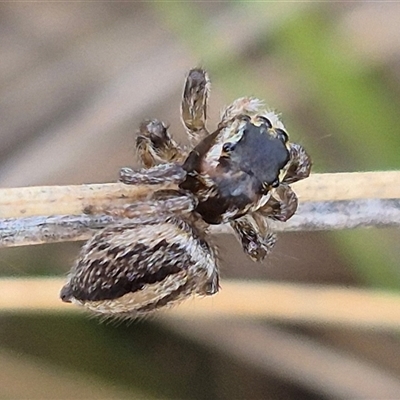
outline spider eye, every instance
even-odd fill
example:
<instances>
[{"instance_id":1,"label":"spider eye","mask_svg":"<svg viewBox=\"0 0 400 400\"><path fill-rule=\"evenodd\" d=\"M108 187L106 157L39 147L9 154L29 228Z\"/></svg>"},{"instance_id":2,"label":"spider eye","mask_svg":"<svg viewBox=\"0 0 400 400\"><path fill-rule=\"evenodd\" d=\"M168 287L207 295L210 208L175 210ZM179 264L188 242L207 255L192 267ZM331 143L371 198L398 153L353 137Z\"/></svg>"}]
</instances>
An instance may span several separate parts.
<instances>
[{"instance_id":1,"label":"spider eye","mask_svg":"<svg viewBox=\"0 0 400 400\"><path fill-rule=\"evenodd\" d=\"M279 179L277 179L273 182L272 182L271 186L274 188L277 188L278 187L280 183Z\"/></svg>"},{"instance_id":2,"label":"spider eye","mask_svg":"<svg viewBox=\"0 0 400 400\"><path fill-rule=\"evenodd\" d=\"M258 119L265 125L266 125L267 128L270 129L272 128L272 124L270 120L267 118L263 116L258 116Z\"/></svg>"},{"instance_id":3,"label":"spider eye","mask_svg":"<svg viewBox=\"0 0 400 400\"><path fill-rule=\"evenodd\" d=\"M251 120L250 116L246 114L242 114L238 116L239 119L246 122L250 122Z\"/></svg>"},{"instance_id":4,"label":"spider eye","mask_svg":"<svg viewBox=\"0 0 400 400\"><path fill-rule=\"evenodd\" d=\"M277 188L280 184L280 183L279 179L277 179L271 183L265 182L262 184L261 193L265 195L266 194L268 193L271 188Z\"/></svg>"},{"instance_id":5,"label":"spider eye","mask_svg":"<svg viewBox=\"0 0 400 400\"><path fill-rule=\"evenodd\" d=\"M265 195L269 192L269 188L270 189L268 184L267 183L263 183L261 187L260 193L263 195Z\"/></svg>"},{"instance_id":6,"label":"spider eye","mask_svg":"<svg viewBox=\"0 0 400 400\"><path fill-rule=\"evenodd\" d=\"M277 128L276 127L275 131L278 139L282 140L285 144L287 142L289 138L288 139L288 135L283 129Z\"/></svg>"},{"instance_id":7,"label":"spider eye","mask_svg":"<svg viewBox=\"0 0 400 400\"><path fill-rule=\"evenodd\" d=\"M236 145L236 144L229 142L225 142L227 143L224 143L222 148L223 152L228 153L234 150L234 149Z\"/></svg>"}]
</instances>

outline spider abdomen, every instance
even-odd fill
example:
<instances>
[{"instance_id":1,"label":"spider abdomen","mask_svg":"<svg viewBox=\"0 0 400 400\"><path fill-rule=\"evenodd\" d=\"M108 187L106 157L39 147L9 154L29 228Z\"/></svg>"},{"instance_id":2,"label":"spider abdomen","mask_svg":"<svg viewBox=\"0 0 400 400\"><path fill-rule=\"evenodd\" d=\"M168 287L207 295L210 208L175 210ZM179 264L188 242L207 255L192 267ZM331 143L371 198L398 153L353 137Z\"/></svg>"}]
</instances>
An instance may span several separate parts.
<instances>
[{"instance_id":1,"label":"spider abdomen","mask_svg":"<svg viewBox=\"0 0 400 400\"><path fill-rule=\"evenodd\" d=\"M71 273L69 281L62 290L61 296L64 301L82 304L95 311L115 315L134 316L183 299L193 293L204 295L214 294L218 289L218 271L215 254L212 249L198 233L195 227L184 220L175 216L164 215L146 224L132 222L122 227L112 226L103 230L93 237L82 249L81 255Z\"/></svg>"}]
</instances>

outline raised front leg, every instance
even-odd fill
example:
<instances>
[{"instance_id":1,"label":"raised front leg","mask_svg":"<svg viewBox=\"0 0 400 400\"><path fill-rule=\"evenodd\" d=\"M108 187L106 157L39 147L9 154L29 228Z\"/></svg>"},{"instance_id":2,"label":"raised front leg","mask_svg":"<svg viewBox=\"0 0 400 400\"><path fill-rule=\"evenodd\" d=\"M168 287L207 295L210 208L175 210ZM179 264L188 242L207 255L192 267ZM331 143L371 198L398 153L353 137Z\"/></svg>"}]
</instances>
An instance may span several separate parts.
<instances>
[{"instance_id":1,"label":"raised front leg","mask_svg":"<svg viewBox=\"0 0 400 400\"><path fill-rule=\"evenodd\" d=\"M312 162L310 157L302 146L296 143L291 143L290 148L290 164L282 181L284 183L290 184L308 177L310 173Z\"/></svg>"},{"instance_id":2,"label":"raised front leg","mask_svg":"<svg viewBox=\"0 0 400 400\"><path fill-rule=\"evenodd\" d=\"M210 83L208 75L205 71L199 68L197 68L190 71L186 79L181 106L181 113L182 121L186 129L192 146L197 145L208 133L206 128L207 110L207 105L210 88Z\"/></svg>"},{"instance_id":3,"label":"raised front leg","mask_svg":"<svg viewBox=\"0 0 400 400\"><path fill-rule=\"evenodd\" d=\"M159 163L181 162L185 159L186 155L185 151L172 139L165 124L158 120L155 119L151 120L147 120L142 122L139 133L136 139L136 146L138 155L141 161L146 168L150 168Z\"/></svg>"},{"instance_id":4,"label":"raised front leg","mask_svg":"<svg viewBox=\"0 0 400 400\"><path fill-rule=\"evenodd\" d=\"M261 261L270 253L276 242L276 238L274 234L270 232L265 218L256 212L256 213L246 215L230 223L237 237L241 243L244 251L253 261Z\"/></svg>"}]
</instances>

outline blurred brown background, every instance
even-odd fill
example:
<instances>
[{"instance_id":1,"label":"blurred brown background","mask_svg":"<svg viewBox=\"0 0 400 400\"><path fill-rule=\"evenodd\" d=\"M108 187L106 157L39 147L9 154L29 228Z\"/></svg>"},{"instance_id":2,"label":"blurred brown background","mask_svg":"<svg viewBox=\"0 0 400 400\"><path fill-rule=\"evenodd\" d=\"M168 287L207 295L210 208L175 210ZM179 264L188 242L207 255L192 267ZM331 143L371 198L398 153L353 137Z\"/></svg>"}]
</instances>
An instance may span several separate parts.
<instances>
[{"instance_id":1,"label":"blurred brown background","mask_svg":"<svg viewBox=\"0 0 400 400\"><path fill-rule=\"evenodd\" d=\"M221 108L237 97L250 94L265 99L269 106L280 111L292 139L303 144L314 159L314 172L400 169L400 118L400 4L392 3L351 2L347 3L268 3L240 1L236 2L30 3L0 3L0 187L73 184L116 181L121 166L136 165L133 136L142 118L156 117L170 124L176 139L186 141L179 117L180 94L187 70L199 64L208 70L212 80L209 126L216 124ZM278 321L258 324L217 321L196 331L197 321L186 321L188 328L154 319L127 324L102 324L86 315L2 314L0 318L0 398L71 398L256 399L285 399L358 398L400 398L400 338L397 332L385 333L371 329L282 324ZM254 264L245 257L232 235L217 237L222 260L222 287L225 278L332 284L398 290L400 286L399 231L389 229L332 233L303 233L281 234L273 255L264 264ZM78 243L1 250L0 265L3 276L65 275L78 252ZM238 332L236 350L248 341L256 347L261 358L235 350L212 339Z\"/></svg>"}]
</instances>

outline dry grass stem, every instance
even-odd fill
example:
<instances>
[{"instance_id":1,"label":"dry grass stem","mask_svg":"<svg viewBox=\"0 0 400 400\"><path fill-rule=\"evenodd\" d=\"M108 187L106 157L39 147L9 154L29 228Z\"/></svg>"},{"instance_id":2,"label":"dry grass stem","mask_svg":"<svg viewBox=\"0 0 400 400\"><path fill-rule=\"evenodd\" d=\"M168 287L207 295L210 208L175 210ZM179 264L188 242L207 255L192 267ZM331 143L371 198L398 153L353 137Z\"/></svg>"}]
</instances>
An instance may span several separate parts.
<instances>
[{"instance_id":1,"label":"dry grass stem","mask_svg":"<svg viewBox=\"0 0 400 400\"><path fill-rule=\"evenodd\" d=\"M4 247L86 239L91 235L93 230L102 228L112 223L122 223L121 217L99 214L91 215L84 212L90 209L110 209L126 204L131 204L144 199L154 190L154 186L131 186L118 183L112 184L103 184L68 186L32 187L0 189L0 247ZM277 231L346 229L369 226L400 226L400 171L377 172L322 174L314 174L309 178L292 185L300 200L300 207L294 217L285 223L273 223L273 229ZM228 227L218 226L212 229L213 233L226 232Z\"/></svg>"},{"instance_id":2,"label":"dry grass stem","mask_svg":"<svg viewBox=\"0 0 400 400\"><path fill-rule=\"evenodd\" d=\"M0 218L4 218L51 215L73 215L82 214L88 206L103 207L112 204L123 204L130 203L144 198L148 192L152 191L154 187L146 186L125 185L121 183L109 183L103 184L12 188L0 189ZM370 199L400 199L400 171L383 171L376 172L313 174L308 179L295 183L293 187L299 198L300 203L328 201Z\"/></svg>"},{"instance_id":3,"label":"dry grass stem","mask_svg":"<svg viewBox=\"0 0 400 400\"><path fill-rule=\"evenodd\" d=\"M194 298L159 314L165 317L185 320L190 319L212 318L265 319L295 323L325 324L384 330L400 330L400 294L375 290L321 285L312 285L266 282L249 282L226 280L218 296L202 298ZM0 282L0 312L24 312L28 311L43 312L83 312L80 308L61 302L58 296L60 288L64 282L64 278L44 278L10 279L2 278Z\"/></svg>"}]
</instances>

